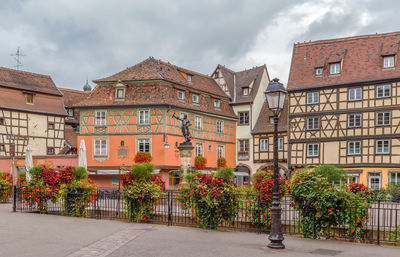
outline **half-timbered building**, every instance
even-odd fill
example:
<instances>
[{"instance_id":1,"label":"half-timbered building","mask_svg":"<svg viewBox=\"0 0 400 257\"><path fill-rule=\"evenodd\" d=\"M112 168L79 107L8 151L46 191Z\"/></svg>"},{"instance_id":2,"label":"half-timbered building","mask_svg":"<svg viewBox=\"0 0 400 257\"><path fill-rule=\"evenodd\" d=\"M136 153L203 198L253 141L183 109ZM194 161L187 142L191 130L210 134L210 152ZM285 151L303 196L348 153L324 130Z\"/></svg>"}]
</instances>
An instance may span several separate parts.
<instances>
[{"instance_id":1,"label":"half-timbered building","mask_svg":"<svg viewBox=\"0 0 400 257\"><path fill-rule=\"evenodd\" d=\"M163 180L172 186L179 180L178 174L170 171L180 169L179 151L177 147L184 139L181 133L180 121L172 117L174 113L178 117L186 114L191 121L192 142L195 148L193 152L193 160L196 155L201 155L207 158L207 169L216 169L218 157L225 157L229 166L235 167L235 130L236 116L229 104L229 99L211 77L192 71L152 58L146 60L109 77L94 81L97 85L90 94L88 98L79 104L80 112L80 134L77 141L84 139L87 148L88 168L97 184L104 187L109 186L117 187L119 182L119 175L123 169L128 169L134 162L134 156L139 151L150 152Z\"/></svg>"},{"instance_id":2,"label":"half-timbered building","mask_svg":"<svg viewBox=\"0 0 400 257\"><path fill-rule=\"evenodd\" d=\"M238 184L248 181L250 176L257 171L258 165L254 165L254 154L253 150L254 146L252 132L255 126L265 99L264 92L270 81L266 65L261 66L250 69L237 72L231 70L222 65L218 65L212 75L214 79L221 88L230 98L230 104L238 118L236 125L236 164L237 162L235 182Z\"/></svg>"},{"instance_id":3,"label":"half-timbered building","mask_svg":"<svg viewBox=\"0 0 400 257\"><path fill-rule=\"evenodd\" d=\"M347 170L347 181L363 183L374 189L384 187L388 184L400 184L400 67L399 56L400 32L369 35L294 44L293 54L288 85L290 95L289 108L289 154L290 166L299 167L311 165L330 164L341 166Z\"/></svg>"}]
</instances>

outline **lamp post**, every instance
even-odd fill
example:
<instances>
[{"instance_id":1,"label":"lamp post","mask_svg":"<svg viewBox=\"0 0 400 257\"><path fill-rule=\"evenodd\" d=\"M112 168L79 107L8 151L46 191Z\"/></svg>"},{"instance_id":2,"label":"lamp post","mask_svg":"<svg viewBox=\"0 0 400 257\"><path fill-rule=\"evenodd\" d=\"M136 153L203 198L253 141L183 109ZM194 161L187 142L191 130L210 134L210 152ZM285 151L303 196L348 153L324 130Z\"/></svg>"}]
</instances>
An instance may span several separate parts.
<instances>
[{"instance_id":1,"label":"lamp post","mask_svg":"<svg viewBox=\"0 0 400 257\"><path fill-rule=\"evenodd\" d=\"M278 158L278 124L279 116L284 106L287 94L288 94L284 87L282 83L279 82L279 79L275 78L269 84L267 88L264 92L269 109L271 110L274 116L274 159L273 182L273 192L271 212L272 218L271 231L269 237L270 242L268 245L269 248L276 249L283 249L286 247L282 242L284 239L281 228L281 208L280 204L279 181Z\"/></svg>"}]
</instances>

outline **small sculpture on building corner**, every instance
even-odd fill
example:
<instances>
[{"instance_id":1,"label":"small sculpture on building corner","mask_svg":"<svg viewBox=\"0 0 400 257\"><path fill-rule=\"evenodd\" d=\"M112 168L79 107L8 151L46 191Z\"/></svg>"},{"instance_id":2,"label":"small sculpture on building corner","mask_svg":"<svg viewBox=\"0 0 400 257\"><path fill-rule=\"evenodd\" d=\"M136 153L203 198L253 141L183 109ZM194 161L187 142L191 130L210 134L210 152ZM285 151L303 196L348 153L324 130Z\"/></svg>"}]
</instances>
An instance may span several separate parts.
<instances>
[{"instance_id":1,"label":"small sculpture on building corner","mask_svg":"<svg viewBox=\"0 0 400 257\"><path fill-rule=\"evenodd\" d=\"M187 116L187 114L184 114L182 118L176 116L174 111L172 117L174 118L181 121L181 126L182 134L185 138L185 142L181 143L181 145L192 145L191 142L192 137L190 134L190 132L189 127L192 125L190 121Z\"/></svg>"}]
</instances>

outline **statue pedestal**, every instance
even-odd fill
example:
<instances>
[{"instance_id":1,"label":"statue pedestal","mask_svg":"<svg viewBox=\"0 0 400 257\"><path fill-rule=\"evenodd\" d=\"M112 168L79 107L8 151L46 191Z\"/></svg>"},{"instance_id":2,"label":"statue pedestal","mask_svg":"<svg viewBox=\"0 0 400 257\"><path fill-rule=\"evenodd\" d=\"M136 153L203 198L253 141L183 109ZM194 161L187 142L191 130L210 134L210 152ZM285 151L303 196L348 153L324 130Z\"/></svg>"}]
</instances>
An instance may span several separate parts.
<instances>
[{"instance_id":1,"label":"statue pedestal","mask_svg":"<svg viewBox=\"0 0 400 257\"><path fill-rule=\"evenodd\" d=\"M179 145L178 148L180 152L181 164L181 168L183 171L181 184L185 184L185 180L184 179L186 175L188 170L191 166L192 152L194 148L194 147L191 143L187 144L183 144L183 143Z\"/></svg>"}]
</instances>

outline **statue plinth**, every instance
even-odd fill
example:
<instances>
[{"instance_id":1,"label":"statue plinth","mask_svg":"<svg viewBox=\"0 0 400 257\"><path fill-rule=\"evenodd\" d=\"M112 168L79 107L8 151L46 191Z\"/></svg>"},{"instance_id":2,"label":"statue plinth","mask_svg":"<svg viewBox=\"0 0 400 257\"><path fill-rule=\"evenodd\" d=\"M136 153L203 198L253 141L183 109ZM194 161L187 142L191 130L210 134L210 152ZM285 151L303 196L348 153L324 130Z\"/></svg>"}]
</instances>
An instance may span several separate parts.
<instances>
[{"instance_id":1,"label":"statue plinth","mask_svg":"<svg viewBox=\"0 0 400 257\"><path fill-rule=\"evenodd\" d=\"M179 145L178 148L180 152L181 162L181 168L183 172L182 176L182 180L181 184L185 184L185 180L184 179L186 175L188 170L191 166L192 152L194 148L194 146L189 142L184 142Z\"/></svg>"}]
</instances>

